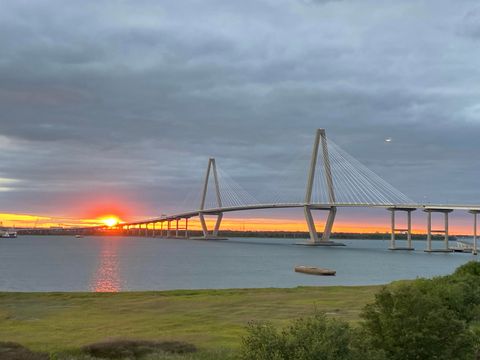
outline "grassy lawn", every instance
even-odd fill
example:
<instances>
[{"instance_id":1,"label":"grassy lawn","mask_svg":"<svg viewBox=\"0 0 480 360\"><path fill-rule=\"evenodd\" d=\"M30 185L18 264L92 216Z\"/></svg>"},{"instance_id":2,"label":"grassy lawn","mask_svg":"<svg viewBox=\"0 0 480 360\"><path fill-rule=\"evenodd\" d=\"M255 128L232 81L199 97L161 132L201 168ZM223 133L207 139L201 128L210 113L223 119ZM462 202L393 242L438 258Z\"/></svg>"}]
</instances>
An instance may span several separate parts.
<instances>
[{"instance_id":1,"label":"grassy lawn","mask_svg":"<svg viewBox=\"0 0 480 360\"><path fill-rule=\"evenodd\" d=\"M248 322L254 320L268 320L279 326L294 318L312 313L315 308L337 317L353 322L357 320L364 305L372 300L378 286L336 287L301 287L290 289L183 290L179 291L108 293L0 293L0 340L17 342L36 351L55 352L76 349L86 344L114 338L169 340L185 341L196 345L199 349L208 351L220 348L237 348Z\"/></svg>"}]
</instances>

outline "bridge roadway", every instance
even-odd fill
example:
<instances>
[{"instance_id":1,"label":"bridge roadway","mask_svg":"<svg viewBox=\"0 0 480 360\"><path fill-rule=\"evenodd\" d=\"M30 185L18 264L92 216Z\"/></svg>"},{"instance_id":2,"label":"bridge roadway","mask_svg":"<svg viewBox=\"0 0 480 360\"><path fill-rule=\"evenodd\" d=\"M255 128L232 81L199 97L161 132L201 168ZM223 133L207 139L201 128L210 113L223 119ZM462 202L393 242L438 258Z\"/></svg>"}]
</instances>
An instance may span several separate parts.
<instances>
[{"instance_id":1,"label":"bridge roadway","mask_svg":"<svg viewBox=\"0 0 480 360\"><path fill-rule=\"evenodd\" d=\"M85 230L116 228L131 230L135 229L139 231L143 230L146 236L151 229L153 234L158 234L172 237L171 232L175 233L175 237L179 237L179 231L185 231L184 238L188 238L188 219L203 215L217 215L217 221L214 232L203 237L208 239L217 237L222 215L227 212L243 211L267 209L306 208L310 210L322 210L331 212L337 208L376 208L389 210L391 214L391 229L390 250L412 250L411 212L420 209L427 213L427 252L450 252L454 251L449 247L448 214L454 210L467 211L474 215L473 230L473 246L470 250L473 254L477 255L477 216L480 212L480 205L446 204L371 204L349 203L320 204L294 203L284 203L282 204L262 204L214 208L182 212L170 215L130 222L123 222L111 227L103 225L88 227L69 228L72 233L81 233ZM432 229L432 213L440 213L444 215L445 225L443 229ZM445 247L438 249L432 249L432 233L443 234ZM407 214L407 228L396 228L395 212L403 212ZM407 234L407 247L400 247L396 246L396 237L398 233ZM311 240L308 245L339 245L329 240ZM27 230L31 232L41 231L45 229L24 228L18 230ZM185 219L185 228L179 228L178 222ZM161 228L155 228L156 223L162 223ZM175 227L170 226L170 222L177 222ZM166 221L169 227L162 227ZM317 230L313 228L309 232ZM153 228L148 227L153 224Z\"/></svg>"},{"instance_id":2,"label":"bridge roadway","mask_svg":"<svg viewBox=\"0 0 480 360\"><path fill-rule=\"evenodd\" d=\"M195 210L154 218L145 219L140 221L128 222L118 224L121 226L133 226L172 221L199 216L201 213L205 215L217 215L221 213L241 211L269 209L300 208L308 207L313 210L329 210L333 207L340 208L372 208L395 209L407 209L416 210L418 209L435 211L438 210L451 210L480 211L480 205L440 204L403 204L399 205L391 204L369 204L347 203L323 204L284 203L282 204L263 204L249 205L199 210ZM105 228L105 224L98 227Z\"/></svg>"},{"instance_id":3,"label":"bridge roadway","mask_svg":"<svg viewBox=\"0 0 480 360\"><path fill-rule=\"evenodd\" d=\"M163 236L163 231L166 230L166 236L171 237L171 231L175 232L175 237L179 237L179 230L185 231L184 237L188 239L188 219L199 216L204 232L204 239L217 239L223 213L230 212L269 209L303 208L307 217L310 216L309 232L312 240L305 244L320 246L337 246L342 244L334 242L329 239L331 229L333 225L330 221L332 213L334 218L337 208L377 208L386 209L391 212L391 236L389 250L414 250L412 243L412 228L411 213L419 208L427 213L427 245L426 252L451 252L455 250L449 247L449 226L448 217L449 213L455 210L469 211L474 217L474 238L471 252L477 255L477 216L480 212L480 205L444 204L372 204L350 203L313 204L303 203L285 203L281 204L262 204L214 208L190 211L132 222L118 224L119 228L125 229L136 228L140 231L144 224L146 235L149 230L149 225L153 224L152 234L156 234L155 223L161 223L160 235ZM323 232L322 239L318 239L314 222L310 214L310 210L323 210L329 212ZM444 217L444 227L440 229L432 229L432 213L441 213ZM444 234L444 247L436 250L432 246L432 233ZM396 228L396 212L402 212L407 214L407 228ZM211 233L207 231L204 215L216 215L217 219L214 229ZM405 247L397 246L396 239L396 234L406 234L407 240ZM185 218L185 227L180 229L178 222ZM177 222L174 228L170 227L171 222ZM163 226L165 222L169 225L165 230ZM98 228L109 228L106 226L99 226ZM327 238L323 235L328 232Z\"/></svg>"}]
</instances>

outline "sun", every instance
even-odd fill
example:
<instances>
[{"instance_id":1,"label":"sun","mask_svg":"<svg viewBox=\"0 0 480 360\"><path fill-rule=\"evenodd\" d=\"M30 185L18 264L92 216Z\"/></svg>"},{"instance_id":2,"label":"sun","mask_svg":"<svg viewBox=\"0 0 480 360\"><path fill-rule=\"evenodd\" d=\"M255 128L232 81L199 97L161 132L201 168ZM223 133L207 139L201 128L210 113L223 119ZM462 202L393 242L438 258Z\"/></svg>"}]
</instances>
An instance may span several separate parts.
<instances>
[{"instance_id":1,"label":"sun","mask_svg":"<svg viewBox=\"0 0 480 360\"><path fill-rule=\"evenodd\" d=\"M107 216L109 217L101 218L100 221L109 227L112 227L116 225L120 222L120 219L118 217L114 216Z\"/></svg>"}]
</instances>

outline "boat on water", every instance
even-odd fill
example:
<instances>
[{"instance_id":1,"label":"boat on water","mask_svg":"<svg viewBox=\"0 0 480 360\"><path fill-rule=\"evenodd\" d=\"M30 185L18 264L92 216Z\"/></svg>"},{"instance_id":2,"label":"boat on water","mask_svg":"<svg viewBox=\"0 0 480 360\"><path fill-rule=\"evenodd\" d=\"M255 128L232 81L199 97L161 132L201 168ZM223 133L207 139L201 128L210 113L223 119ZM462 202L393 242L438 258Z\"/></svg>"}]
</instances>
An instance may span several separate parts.
<instances>
[{"instance_id":1,"label":"boat on water","mask_svg":"<svg viewBox=\"0 0 480 360\"><path fill-rule=\"evenodd\" d=\"M82 238L85 236L78 234L74 236L76 237L74 238Z\"/></svg>"},{"instance_id":2,"label":"boat on water","mask_svg":"<svg viewBox=\"0 0 480 360\"><path fill-rule=\"evenodd\" d=\"M13 230L0 230L0 238L16 238L17 236L17 232Z\"/></svg>"},{"instance_id":3,"label":"boat on water","mask_svg":"<svg viewBox=\"0 0 480 360\"><path fill-rule=\"evenodd\" d=\"M334 270L323 268L307 266L295 266L294 270L297 272L315 275L330 276L334 276L337 272Z\"/></svg>"},{"instance_id":4,"label":"boat on water","mask_svg":"<svg viewBox=\"0 0 480 360\"><path fill-rule=\"evenodd\" d=\"M453 252L470 253L474 252L474 245L467 240L465 239L457 239L456 244L456 246L450 248Z\"/></svg>"}]
</instances>

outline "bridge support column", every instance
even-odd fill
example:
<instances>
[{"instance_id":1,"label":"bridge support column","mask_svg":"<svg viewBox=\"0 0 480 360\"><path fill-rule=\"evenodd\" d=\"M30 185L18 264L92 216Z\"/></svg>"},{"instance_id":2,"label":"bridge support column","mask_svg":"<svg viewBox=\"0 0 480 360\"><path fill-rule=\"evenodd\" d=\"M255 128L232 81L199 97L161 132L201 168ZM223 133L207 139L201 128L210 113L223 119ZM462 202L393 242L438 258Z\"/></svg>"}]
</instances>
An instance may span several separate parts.
<instances>
[{"instance_id":1,"label":"bridge support column","mask_svg":"<svg viewBox=\"0 0 480 360\"><path fill-rule=\"evenodd\" d=\"M305 243L300 243L297 245L320 246L345 246L345 244L331 241L330 238L332 231L333 226L336 213L336 207L324 208L316 208L309 206L305 206L304 211L305 217L309 231L310 241ZM312 213L312 210L324 210L328 211L328 215L325 224L324 230L320 239L319 239Z\"/></svg>"},{"instance_id":2,"label":"bridge support column","mask_svg":"<svg viewBox=\"0 0 480 360\"><path fill-rule=\"evenodd\" d=\"M469 211L472 215L473 213L473 244L472 253L473 255L477 255L477 249L478 251L477 242L477 214L480 213L480 210L471 210Z\"/></svg>"},{"instance_id":3,"label":"bridge support column","mask_svg":"<svg viewBox=\"0 0 480 360\"><path fill-rule=\"evenodd\" d=\"M424 252L439 252L448 253L454 251L449 248L449 231L448 214L454 210L450 209L428 208L423 210L428 213L427 220L427 247ZM444 228L435 230L432 229L432 212L444 213ZM445 249L432 249L432 233L437 233L444 234L444 243Z\"/></svg>"},{"instance_id":4,"label":"bridge support column","mask_svg":"<svg viewBox=\"0 0 480 360\"><path fill-rule=\"evenodd\" d=\"M330 208L325 226L324 231L322 235L321 241L324 242L330 242L330 238L332 231L337 210L336 207L331 207L333 208Z\"/></svg>"},{"instance_id":5,"label":"bridge support column","mask_svg":"<svg viewBox=\"0 0 480 360\"><path fill-rule=\"evenodd\" d=\"M394 207L386 209L391 211L391 237L389 250L415 250L412 246L411 229L411 212L417 210L413 208L397 208ZM407 229L400 228L396 228L396 221L395 212L398 211L402 211L407 213ZM396 234L399 232L406 232L407 247L396 247Z\"/></svg>"},{"instance_id":6,"label":"bridge support column","mask_svg":"<svg viewBox=\"0 0 480 360\"><path fill-rule=\"evenodd\" d=\"M179 219L176 219L176 226L175 237L178 238L179 236Z\"/></svg>"},{"instance_id":7,"label":"bridge support column","mask_svg":"<svg viewBox=\"0 0 480 360\"><path fill-rule=\"evenodd\" d=\"M188 229L188 218L185 218L185 231L184 235L185 239L188 239L189 238Z\"/></svg>"},{"instance_id":8,"label":"bridge support column","mask_svg":"<svg viewBox=\"0 0 480 360\"><path fill-rule=\"evenodd\" d=\"M204 215L203 213L199 213L199 217L202 229L203 235L203 239L214 239L218 240L220 239L218 236L219 231L222 219L223 219L223 213L218 213L214 228L210 234L209 232Z\"/></svg>"},{"instance_id":9,"label":"bridge support column","mask_svg":"<svg viewBox=\"0 0 480 360\"><path fill-rule=\"evenodd\" d=\"M155 227L156 223L154 222L153 221L152 228L152 237L155 237Z\"/></svg>"},{"instance_id":10,"label":"bridge support column","mask_svg":"<svg viewBox=\"0 0 480 360\"><path fill-rule=\"evenodd\" d=\"M305 206L304 209L305 216L310 236L310 242L315 244L319 242L318 236L315 225L311 210L308 206Z\"/></svg>"}]
</instances>

